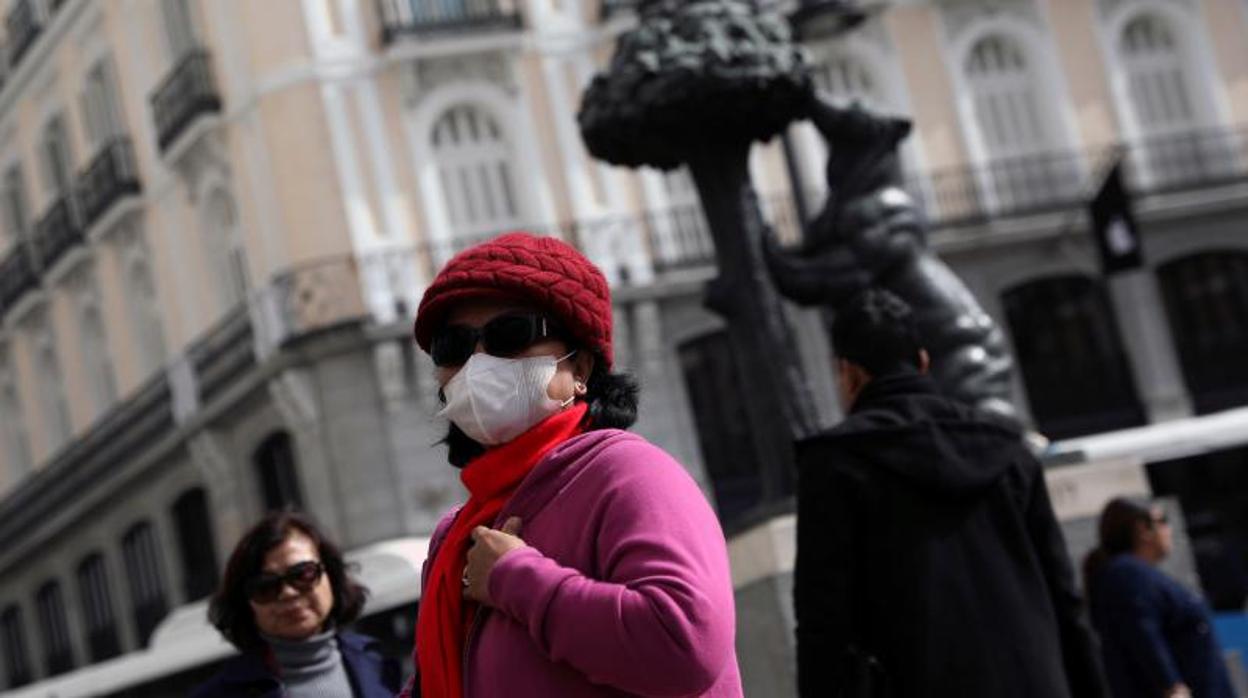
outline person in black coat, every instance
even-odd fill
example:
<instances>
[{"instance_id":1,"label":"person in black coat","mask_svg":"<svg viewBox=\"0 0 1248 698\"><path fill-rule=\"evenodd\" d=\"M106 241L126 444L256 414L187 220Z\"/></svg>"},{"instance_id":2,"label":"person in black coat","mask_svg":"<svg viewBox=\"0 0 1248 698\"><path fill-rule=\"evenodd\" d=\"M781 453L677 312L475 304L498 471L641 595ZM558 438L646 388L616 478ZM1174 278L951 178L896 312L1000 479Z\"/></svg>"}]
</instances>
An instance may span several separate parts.
<instances>
[{"instance_id":1,"label":"person in black coat","mask_svg":"<svg viewBox=\"0 0 1248 698\"><path fill-rule=\"evenodd\" d=\"M1232 698L1234 694L1220 646L1212 630L1211 612L1203 600L1155 567L1171 551L1172 535L1164 510L1119 498L1107 503L1099 522L1099 546L1089 554L1084 563L1085 586L1088 591L1093 622L1102 639L1105 663L1113 693L1118 698L1154 697L1177 698Z\"/></svg>"},{"instance_id":2,"label":"person in black coat","mask_svg":"<svg viewBox=\"0 0 1248 698\"><path fill-rule=\"evenodd\" d=\"M362 611L367 591L349 576L341 553L307 517L289 512L270 513L242 538L228 561L224 578L209 607L209 619L241 653L192 693L192 698L224 698L228 696L253 696L259 698L391 698L399 691L402 678L398 662L381 654L377 640L344 630Z\"/></svg>"},{"instance_id":3,"label":"person in black coat","mask_svg":"<svg viewBox=\"0 0 1248 698\"><path fill-rule=\"evenodd\" d=\"M850 414L838 427L798 444L797 557L794 582L799 691L806 698L839 696L1077 698L1107 696L1104 673L1039 465L1017 432L939 394L927 374L928 354L920 345L908 305L886 291L869 289L838 310L832 328L842 400Z\"/></svg>"}]
</instances>

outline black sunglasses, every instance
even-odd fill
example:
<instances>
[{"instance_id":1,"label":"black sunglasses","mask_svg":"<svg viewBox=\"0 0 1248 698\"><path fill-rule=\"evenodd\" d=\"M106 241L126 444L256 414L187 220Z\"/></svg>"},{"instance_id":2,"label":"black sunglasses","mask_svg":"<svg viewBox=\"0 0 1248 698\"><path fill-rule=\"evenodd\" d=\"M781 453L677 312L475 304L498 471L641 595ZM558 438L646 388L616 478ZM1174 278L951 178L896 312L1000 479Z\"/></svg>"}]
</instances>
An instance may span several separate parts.
<instances>
[{"instance_id":1,"label":"black sunglasses","mask_svg":"<svg viewBox=\"0 0 1248 698\"><path fill-rule=\"evenodd\" d=\"M299 593L307 593L314 588L325 571L324 565L317 561L306 561L295 564L281 574L261 574L250 581L246 586L247 595L254 602L260 604L272 603L278 599L284 586L288 584Z\"/></svg>"},{"instance_id":2,"label":"black sunglasses","mask_svg":"<svg viewBox=\"0 0 1248 698\"><path fill-rule=\"evenodd\" d=\"M555 326L542 315L534 314L507 314L492 319L479 328L456 324L443 327L432 339L430 353L434 364L439 367L451 367L463 365L474 353L478 342L483 344L485 352L495 357L510 358L522 352L541 340L560 336Z\"/></svg>"}]
</instances>

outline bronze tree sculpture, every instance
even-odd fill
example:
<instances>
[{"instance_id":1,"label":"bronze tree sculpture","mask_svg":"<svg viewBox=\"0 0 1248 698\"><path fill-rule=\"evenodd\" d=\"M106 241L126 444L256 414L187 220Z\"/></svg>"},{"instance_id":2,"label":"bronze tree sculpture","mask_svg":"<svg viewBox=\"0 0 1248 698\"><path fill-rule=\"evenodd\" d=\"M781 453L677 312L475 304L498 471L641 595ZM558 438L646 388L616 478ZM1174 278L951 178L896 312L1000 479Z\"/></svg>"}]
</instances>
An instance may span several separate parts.
<instances>
[{"instance_id":1,"label":"bronze tree sculpture","mask_svg":"<svg viewBox=\"0 0 1248 698\"><path fill-rule=\"evenodd\" d=\"M818 96L810 102L809 118L829 145L830 154L826 174L828 194L824 207L806 229L804 247L800 254L787 253L768 237L765 256L780 293L801 304L819 306L832 310L868 285L884 286L906 300L915 310L920 332L932 358L932 374L944 393L1014 422L1018 419L1010 399L1012 363L1000 329L958 277L927 246L926 229L917 206L902 187L898 147L911 131L908 120L879 116L856 107L841 108Z\"/></svg>"},{"instance_id":2,"label":"bronze tree sculpture","mask_svg":"<svg viewBox=\"0 0 1248 698\"><path fill-rule=\"evenodd\" d=\"M728 337L746 383L740 386L760 460L765 466L764 497L780 496L790 486L793 439L817 429L817 419L780 297L770 282L762 254L766 228L747 169L751 144L775 136L805 110L813 86L803 53L789 39L789 27L779 15L760 12L752 1L742 0L651 0L640 3L640 25L622 35L608 70L595 78L584 94L578 119L584 140L592 155L617 165L668 169L687 165L698 190L714 240L719 276L707 286L705 304L726 319Z\"/></svg>"}]
</instances>

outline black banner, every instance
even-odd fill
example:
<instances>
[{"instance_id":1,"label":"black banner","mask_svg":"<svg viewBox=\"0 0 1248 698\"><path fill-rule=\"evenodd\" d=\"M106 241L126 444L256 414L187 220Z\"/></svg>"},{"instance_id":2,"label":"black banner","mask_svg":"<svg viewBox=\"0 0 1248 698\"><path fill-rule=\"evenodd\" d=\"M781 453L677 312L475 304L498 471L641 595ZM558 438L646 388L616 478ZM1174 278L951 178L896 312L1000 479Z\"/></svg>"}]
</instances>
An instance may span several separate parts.
<instances>
[{"instance_id":1,"label":"black banner","mask_svg":"<svg viewBox=\"0 0 1248 698\"><path fill-rule=\"evenodd\" d=\"M1132 201L1123 181L1121 161L1112 167L1089 207L1093 231L1101 258L1103 274L1107 276L1141 267L1143 262L1141 239L1132 208Z\"/></svg>"}]
</instances>

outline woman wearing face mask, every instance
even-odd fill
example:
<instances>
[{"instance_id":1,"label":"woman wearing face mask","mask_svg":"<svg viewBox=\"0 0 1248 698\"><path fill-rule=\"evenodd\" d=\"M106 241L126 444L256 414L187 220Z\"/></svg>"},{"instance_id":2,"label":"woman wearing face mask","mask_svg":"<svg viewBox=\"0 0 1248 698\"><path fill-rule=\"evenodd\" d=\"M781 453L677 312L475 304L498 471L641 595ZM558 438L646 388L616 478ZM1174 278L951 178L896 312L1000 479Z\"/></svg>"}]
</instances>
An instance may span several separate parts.
<instances>
[{"instance_id":1,"label":"woman wearing face mask","mask_svg":"<svg viewBox=\"0 0 1248 698\"><path fill-rule=\"evenodd\" d=\"M1164 510L1119 497L1107 503L1099 522L1099 546L1084 559L1084 575L1093 623L1100 635L1106 668L1114 695L1120 698L1143 698L1151 696L1170 698L1231 698L1234 694L1218 640L1213 634L1210 610L1202 599L1155 567L1172 551L1172 533Z\"/></svg>"},{"instance_id":2,"label":"woman wearing face mask","mask_svg":"<svg viewBox=\"0 0 1248 698\"><path fill-rule=\"evenodd\" d=\"M734 602L724 539L716 517L692 478L668 454L625 429L636 419L637 391L632 379L612 373L611 303L603 274L573 248L557 240L513 232L464 251L447 263L422 298L415 324L416 342L432 355L451 428L447 439L449 463L461 469L469 500L440 521L431 541L416 632L416 673L403 694L431 698L646 696L742 696L734 646Z\"/></svg>"}]
</instances>

